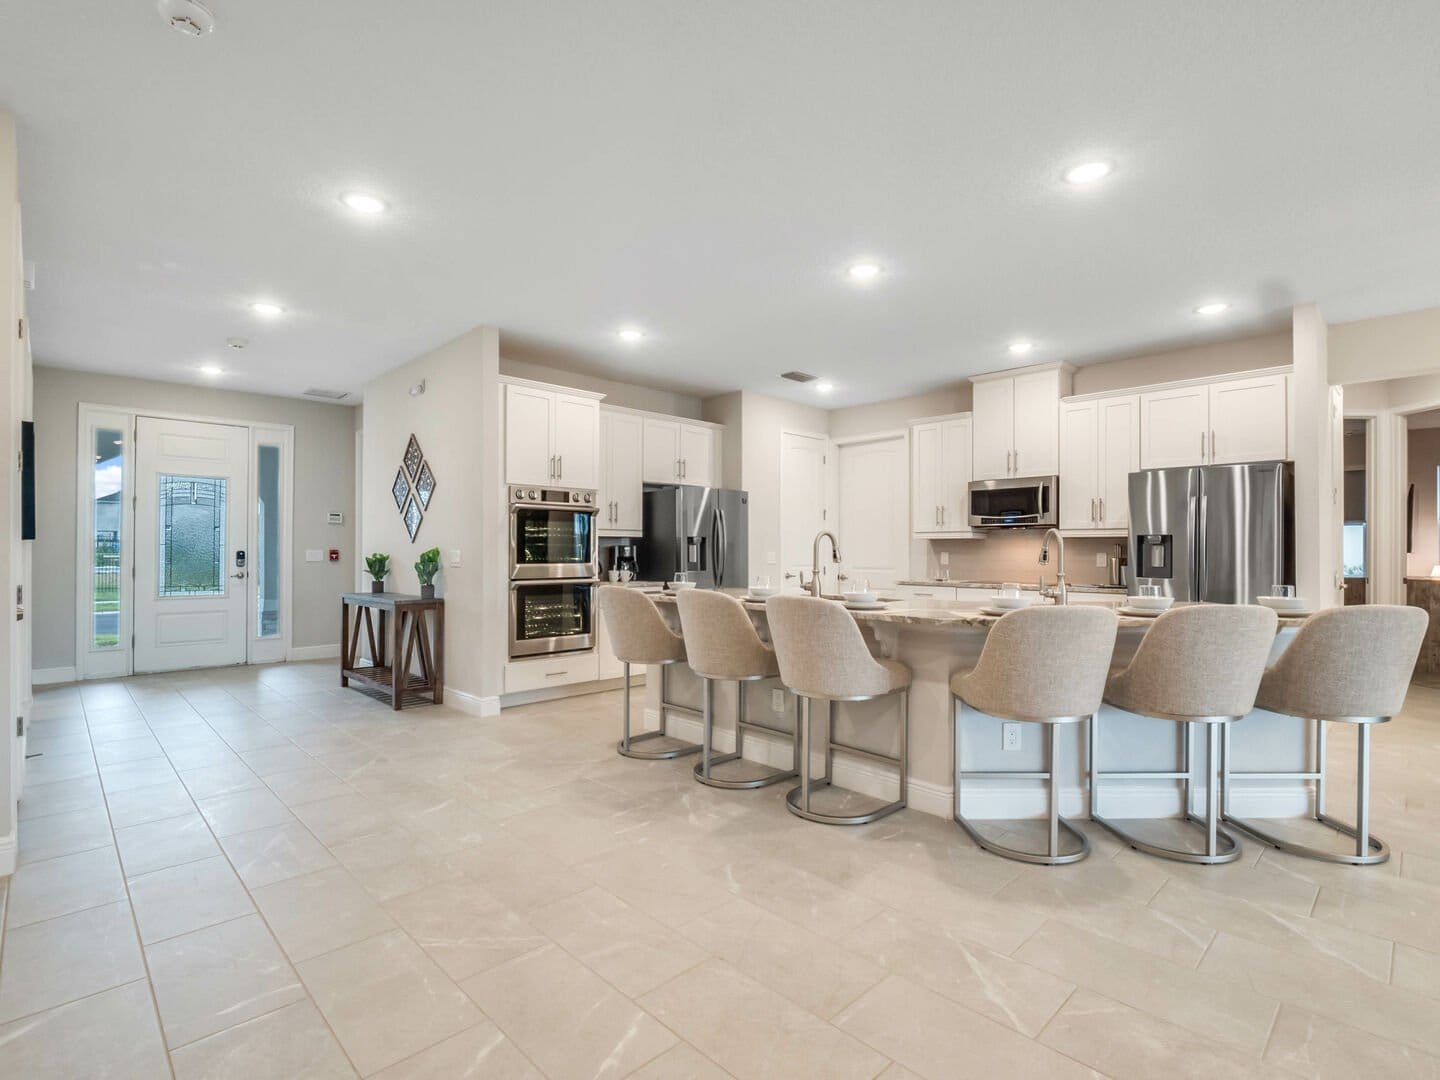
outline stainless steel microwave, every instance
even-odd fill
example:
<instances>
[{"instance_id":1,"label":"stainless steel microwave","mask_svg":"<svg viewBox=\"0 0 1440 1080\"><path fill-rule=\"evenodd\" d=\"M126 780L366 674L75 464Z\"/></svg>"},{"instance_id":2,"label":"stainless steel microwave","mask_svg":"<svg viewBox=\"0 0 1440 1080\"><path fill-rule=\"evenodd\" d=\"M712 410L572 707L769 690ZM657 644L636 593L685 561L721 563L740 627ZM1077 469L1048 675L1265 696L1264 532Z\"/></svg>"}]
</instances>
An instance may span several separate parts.
<instances>
[{"instance_id":1,"label":"stainless steel microwave","mask_svg":"<svg viewBox=\"0 0 1440 1080\"><path fill-rule=\"evenodd\" d=\"M1058 476L1021 477L971 482L969 490L969 523L972 528L1020 528L1048 527L1058 525Z\"/></svg>"}]
</instances>

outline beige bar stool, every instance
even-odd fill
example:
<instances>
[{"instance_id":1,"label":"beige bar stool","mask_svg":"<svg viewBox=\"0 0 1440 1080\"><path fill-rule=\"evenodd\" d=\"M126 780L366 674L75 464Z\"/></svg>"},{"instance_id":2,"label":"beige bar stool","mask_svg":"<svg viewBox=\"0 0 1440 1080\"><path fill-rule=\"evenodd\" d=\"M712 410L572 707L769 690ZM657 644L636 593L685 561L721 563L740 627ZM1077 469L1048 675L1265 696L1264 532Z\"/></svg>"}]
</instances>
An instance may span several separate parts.
<instances>
[{"instance_id":1,"label":"beige bar stool","mask_svg":"<svg viewBox=\"0 0 1440 1080\"><path fill-rule=\"evenodd\" d=\"M779 667L774 651L763 643L742 603L732 597L717 591L692 589L676 595L689 667L704 680L702 757L693 770L698 782L726 789L756 789L798 776L799 766L798 741L791 732L746 720L746 683L779 676ZM743 760L743 738L746 729L762 730L791 739L795 764L788 772L752 761L722 777L714 776L714 766ZM734 681L738 687L735 752L717 757L712 750L715 680Z\"/></svg>"},{"instance_id":2,"label":"beige bar stool","mask_svg":"<svg viewBox=\"0 0 1440 1080\"><path fill-rule=\"evenodd\" d=\"M1046 725L1047 743L1045 772L962 771L961 716L954 709L954 819L981 848L1010 859L1042 865L1070 864L1088 856L1089 838L1059 816L1056 768L1058 737L1061 726L1089 720L1100 707L1117 635L1118 619L1110 609L1097 606L1045 606L1012 611L998 620L990 630L974 670L951 677L951 694L972 709L1000 719ZM1048 804L1048 844L1045 853L1011 847L986 837L962 815L961 786L982 779L1045 779ZM1068 851L1061 850L1061 829L1075 842Z\"/></svg>"},{"instance_id":3,"label":"beige bar stool","mask_svg":"<svg viewBox=\"0 0 1440 1080\"><path fill-rule=\"evenodd\" d=\"M1258 708L1314 721L1315 769L1296 773L1235 772L1229 768L1229 732L1225 744L1224 820L1276 849L1314 859L1353 865L1377 864L1389 859L1388 845L1370 833L1370 739L1373 726L1389 720L1401 709L1430 618L1426 612L1416 607L1375 605L1338 608L1318 613L1307 620L1274 665L1265 672L1257 699ZM1230 813L1231 781L1299 779L1315 783L1314 820L1355 841L1354 854L1345 854L1284 840ZM1357 732L1357 780L1356 821L1353 827L1326 815L1326 723L1353 723Z\"/></svg>"},{"instance_id":4,"label":"beige bar stool","mask_svg":"<svg viewBox=\"0 0 1440 1080\"><path fill-rule=\"evenodd\" d=\"M873 658L854 619L839 602L806 596L780 595L766 600L767 617L783 683L800 699L799 736L800 785L786 794L789 811L805 819L828 824L857 825L874 821L907 806L908 689L912 678L911 669L895 660ZM812 808L812 790L832 786L834 752L838 750L898 767L899 798L872 811L850 815L826 813ZM901 713L898 756L892 757L834 741L835 701L864 701L899 693ZM829 722L825 750L825 776L814 782L810 776L811 723L814 699L827 701Z\"/></svg>"},{"instance_id":5,"label":"beige bar stool","mask_svg":"<svg viewBox=\"0 0 1440 1080\"><path fill-rule=\"evenodd\" d=\"M1273 611L1256 605L1199 605L1173 608L1158 617L1147 632L1128 667L1110 676L1104 696L1105 703L1132 713L1182 724L1182 764L1180 772L1101 772L1097 762L1098 722L1091 720L1090 739L1091 818L1137 850L1177 861L1205 864L1228 863L1240 857L1240 844L1219 826L1222 798L1218 794L1220 745L1220 729L1251 712L1274 639L1278 619ZM1099 813L1101 781L1111 779L1177 779L1183 782L1182 819L1204 828L1204 852L1171 848L1142 840ZM1203 725L1207 733L1206 816L1203 821L1191 811L1191 737L1194 726Z\"/></svg>"},{"instance_id":6,"label":"beige bar stool","mask_svg":"<svg viewBox=\"0 0 1440 1080\"><path fill-rule=\"evenodd\" d=\"M652 599L637 590L607 584L597 590L598 607L609 634L612 650L623 665L624 690L622 738L616 747L619 755L644 760L670 759L699 751L700 745L672 739L677 744L656 750L636 750L634 744L667 736L664 729L667 713L676 711L699 718L699 711L669 701L667 697L669 665L686 661L685 639L671 631ZM660 730L631 736L631 664L660 665Z\"/></svg>"}]
</instances>

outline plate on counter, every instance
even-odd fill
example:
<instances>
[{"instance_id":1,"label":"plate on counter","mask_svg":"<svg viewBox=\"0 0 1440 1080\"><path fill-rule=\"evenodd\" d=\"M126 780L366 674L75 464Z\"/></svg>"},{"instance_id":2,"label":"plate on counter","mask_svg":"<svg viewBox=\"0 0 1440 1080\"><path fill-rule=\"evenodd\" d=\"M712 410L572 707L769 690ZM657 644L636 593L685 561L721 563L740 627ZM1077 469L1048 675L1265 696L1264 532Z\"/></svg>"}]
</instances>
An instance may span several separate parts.
<instances>
[{"instance_id":1,"label":"plate on counter","mask_svg":"<svg viewBox=\"0 0 1440 1080\"><path fill-rule=\"evenodd\" d=\"M877 599L872 601L844 601L843 604L847 610L858 611L877 611L886 609L886 602Z\"/></svg>"},{"instance_id":2,"label":"plate on counter","mask_svg":"<svg viewBox=\"0 0 1440 1080\"><path fill-rule=\"evenodd\" d=\"M1144 608L1122 605L1116 609L1118 615L1143 618L1153 619L1172 609L1168 608Z\"/></svg>"}]
</instances>

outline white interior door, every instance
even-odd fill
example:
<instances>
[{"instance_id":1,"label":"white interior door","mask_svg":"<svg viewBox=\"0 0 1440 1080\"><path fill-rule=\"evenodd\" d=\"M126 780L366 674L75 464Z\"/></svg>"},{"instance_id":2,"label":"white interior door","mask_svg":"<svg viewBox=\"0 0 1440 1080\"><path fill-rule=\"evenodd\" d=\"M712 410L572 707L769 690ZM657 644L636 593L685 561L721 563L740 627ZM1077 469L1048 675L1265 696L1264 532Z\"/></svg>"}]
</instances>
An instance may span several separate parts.
<instances>
[{"instance_id":1,"label":"white interior door","mask_svg":"<svg viewBox=\"0 0 1440 1080\"><path fill-rule=\"evenodd\" d=\"M799 572L803 569L808 577L812 561L813 543L817 532L825 528L825 456L827 440L819 437L789 432L782 432L780 512L781 561L785 573L793 575L782 583L787 587L799 587ZM834 571L828 548L822 555L822 589L832 589L834 582Z\"/></svg>"},{"instance_id":2,"label":"white interior door","mask_svg":"<svg viewBox=\"0 0 1440 1080\"><path fill-rule=\"evenodd\" d=\"M838 533L841 538L847 587L860 588L867 579L873 588L887 588L909 575L909 535L906 527L908 492L905 436L900 436L841 446L838 451L839 484Z\"/></svg>"},{"instance_id":3,"label":"white interior door","mask_svg":"<svg viewBox=\"0 0 1440 1080\"><path fill-rule=\"evenodd\" d=\"M134 670L148 672L246 663L248 568L246 554L249 519L249 431L246 427L142 417L137 418L136 462Z\"/></svg>"}]
</instances>

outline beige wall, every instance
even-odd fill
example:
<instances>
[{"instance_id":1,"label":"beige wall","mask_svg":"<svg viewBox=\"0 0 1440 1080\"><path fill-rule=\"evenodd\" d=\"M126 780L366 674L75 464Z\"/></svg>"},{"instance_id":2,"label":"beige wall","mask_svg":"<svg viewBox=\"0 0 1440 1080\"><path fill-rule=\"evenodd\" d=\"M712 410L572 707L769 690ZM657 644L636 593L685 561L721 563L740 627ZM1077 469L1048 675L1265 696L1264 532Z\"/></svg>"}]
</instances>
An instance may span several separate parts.
<instances>
[{"instance_id":1,"label":"beige wall","mask_svg":"<svg viewBox=\"0 0 1440 1080\"><path fill-rule=\"evenodd\" d=\"M438 595L446 599L446 688L478 699L498 694L505 639L506 618L495 610L495 602L509 578L498 558L503 534L494 535L505 490L498 460L500 430L498 336L492 328L478 328L371 381L364 389L361 548L364 553L383 552L391 555L390 591L418 592L414 563L421 550L441 548L442 571L436 582ZM436 490L415 542L411 542L390 490L411 434L415 434L437 480ZM426 393L411 397L409 389L423 379ZM449 566L452 552L459 550L461 567Z\"/></svg>"},{"instance_id":2,"label":"beige wall","mask_svg":"<svg viewBox=\"0 0 1440 1080\"><path fill-rule=\"evenodd\" d=\"M1406 574L1413 576L1428 576L1435 565L1440 562L1440 530L1437 526L1437 470L1440 466L1440 429L1411 429L1408 434L1408 483L1414 487L1414 512L1413 543L1406 557Z\"/></svg>"},{"instance_id":3,"label":"beige wall","mask_svg":"<svg viewBox=\"0 0 1440 1080\"><path fill-rule=\"evenodd\" d=\"M742 392L741 487L749 493L749 576L768 575L777 581L782 570L780 495L781 467L780 460L782 433L787 432L827 434L829 417L824 410L748 392ZM775 553L776 564L767 563L766 555Z\"/></svg>"},{"instance_id":4,"label":"beige wall","mask_svg":"<svg viewBox=\"0 0 1440 1080\"><path fill-rule=\"evenodd\" d=\"M947 570L950 579L1035 584L1043 569L1045 582L1054 583L1056 568L1054 561L1043 568L1037 563L1043 535L1039 530L992 531L981 540L931 541L927 558L915 566L916 575L932 579ZM1106 539L1073 537L1066 540L1067 580L1075 584L1108 584L1108 558L1125 542L1123 538ZM949 567L942 567L938 559L942 552L950 554ZM1096 555L1103 555L1107 561L1103 567L1096 565Z\"/></svg>"},{"instance_id":5,"label":"beige wall","mask_svg":"<svg viewBox=\"0 0 1440 1080\"><path fill-rule=\"evenodd\" d=\"M920 417L944 415L971 410L974 387L967 381L932 392L878 403L832 410L829 414L829 434L836 439L885 431L904 429L909 422Z\"/></svg>"},{"instance_id":6,"label":"beige wall","mask_svg":"<svg viewBox=\"0 0 1440 1080\"><path fill-rule=\"evenodd\" d=\"M709 422L723 425L725 430L721 442L721 454L720 467L722 487L733 489L743 489L742 476L743 436L743 401L741 392L736 392L709 398L702 403L702 418Z\"/></svg>"},{"instance_id":7,"label":"beige wall","mask_svg":"<svg viewBox=\"0 0 1440 1080\"><path fill-rule=\"evenodd\" d=\"M1332 325L1329 329L1329 377L1332 384L1340 385L1384 379L1398 379L1440 372L1440 307L1395 315Z\"/></svg>"},{"instance_id":8,"label":"beige wall","mask_svg":"<svg viewBox=\"0 0 1440 1080\"><path fill-rule=\"evenodd\" d=\"M605 394L605 404L695 419L702 419L702 401L697 396L650 388L597 376L573 372L529 361L500 357L499 374Z\"/></svg>"},{"instance_id":9,"label":"beige wall","mask_svg":"<svg viewBox=\"0 0 1440 1080\"><path fill-rule=\"evenodd\" d=\"M1188 347L1087 365L1078 368L1074 375L1073 394L1083 394L1110 391L1194 378L1200 378L1266 368L1291 365L1293 358L1290 331Z\"/></svg>"},{"instance_id":10,"label":"beige wall","mask_svg":"<svg viewBox=\"0 0 1440 1080\"><path fill-rule=\"evenodd\" d=\"M35 378L37 489L45 494L38 500L35 581L34 669L72 666L75 662L75 617L78 408L84 403L220 419L294 426L293 613L292 648L338 644L338 594L352 586L355 563L354 463L353 408L342 406L39 366ZM304 562L305 548L341 549L339 564ZM342 511L347 525L339 527L327 524L328 511Z\"/></svg>"}]
</instances>

